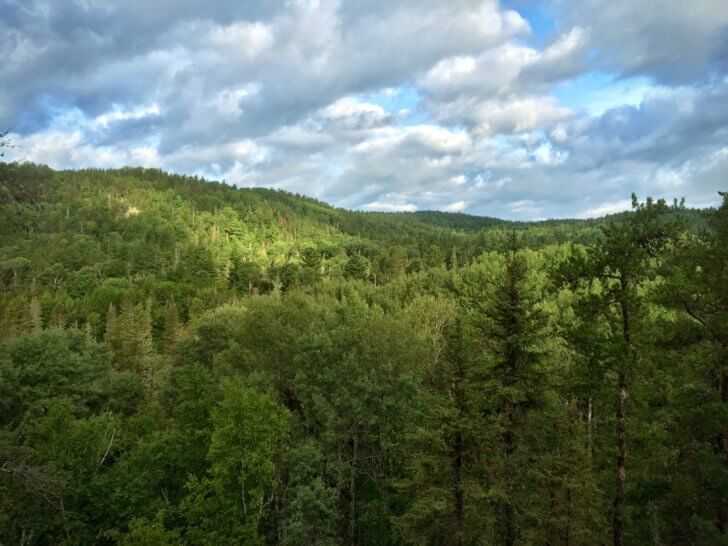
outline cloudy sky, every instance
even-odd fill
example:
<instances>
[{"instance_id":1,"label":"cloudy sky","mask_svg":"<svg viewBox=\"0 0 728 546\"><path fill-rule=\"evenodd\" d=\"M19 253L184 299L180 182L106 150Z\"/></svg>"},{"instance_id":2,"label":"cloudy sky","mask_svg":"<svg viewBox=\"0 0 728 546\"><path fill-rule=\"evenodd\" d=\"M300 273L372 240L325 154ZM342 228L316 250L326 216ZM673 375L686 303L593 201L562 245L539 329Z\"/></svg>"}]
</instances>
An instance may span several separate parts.
<instances>
[{"instance_id":1,"label":"cloudy sky","mask_svg":"<svg viewBox=\"0 0 728 546\"><path fill-rule=\"evenodd\" d=\"M342 207L387 211L436 209L519 219L595 216L627 208L630 194L686 198L690 206L716 204L718 189L728 190L728 10L724 0L436 0L0 0L0 127L10 128L15 147L6 158L44 163L56 168L139 165L204 176L240 186L267 186L307 194Z\"/></svg>"}]
</instances>

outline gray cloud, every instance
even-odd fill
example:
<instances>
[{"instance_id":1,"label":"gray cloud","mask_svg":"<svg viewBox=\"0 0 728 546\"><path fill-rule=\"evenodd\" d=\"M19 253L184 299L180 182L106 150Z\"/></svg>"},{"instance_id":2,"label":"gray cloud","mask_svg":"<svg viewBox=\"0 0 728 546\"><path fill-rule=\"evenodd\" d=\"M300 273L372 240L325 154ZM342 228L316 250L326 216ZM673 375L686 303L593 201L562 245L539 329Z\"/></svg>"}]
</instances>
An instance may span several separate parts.
<instances>
[{"instance_id":1,"label":"gray cloud","mask_svg":"<svg viewBox=\"0 0 728 546\"><path fill-rule=\"evenodd\" d=\"M728 35L728 12L724 0L649 0L627 1L584 0L577 2L566 0L556 0L551 4L562 28L569 28L575 24L585 25L591 36L591 42L596 56L594 61L605 69L614 70L625 76L647 74L669 84L688 83L704 79L715 74L724 75L728 66L726 39Z\"/></svg>"},{"instance_id":2,"label":"gray cloud","mask_svg":"<svg viewBox=\"0 0 728 546\"><path fill-rule=\"evenodd\" d=\"M491 0L430 0L370 1L301 0L253 2L210 1L0 0L0 82L0 119L21 146L12 155L61 167L139 164L214 177L241 185L264 185L309 194L343 206L385 210L437 208L517 218L602 214L624 205L630 192L685 196L699 204L715 202L715 191L726 184L728 134L727 15L718 0L698 0L688 5L676 2L569 2L558 0L549 4L556 19L554 32L531 45L529 24L517 13ZM598 69L623 79L638 75L650 82L640 104L621 104L594 116L554 97L557 86Z\"/></svg>"}]
</instances>

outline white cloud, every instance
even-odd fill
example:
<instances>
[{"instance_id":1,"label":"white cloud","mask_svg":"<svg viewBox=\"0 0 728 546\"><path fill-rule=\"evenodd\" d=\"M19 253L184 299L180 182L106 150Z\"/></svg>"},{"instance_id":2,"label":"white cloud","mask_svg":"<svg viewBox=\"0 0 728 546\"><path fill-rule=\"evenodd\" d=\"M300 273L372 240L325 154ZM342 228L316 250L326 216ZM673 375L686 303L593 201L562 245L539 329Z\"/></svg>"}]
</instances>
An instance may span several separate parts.
<instances>
[{"instance_id":1,"label":"white cloud","mask_svg":"<svg viewBox=\"0 0 728 546\"><path fill-rule=\"evenodd\" d=\"M467 202L460 200L462 201L457 201L445 206L443 210L447 212L460 212L464 210L467 206Z\"/></svg>"},{"instance_id":2,"label":"white cloud","mask_svg":"<svg viewBox=\"0 0 728 546\"><path fill-rule=\"evenodd\" d=\"M158 116L161 112L158 104L154 103L146 106L139 106L127 111L118 105L114 105L111 111L96 117L90 123L91 129L106 128L111 124L115 122L130 120L139 120L151 116Z\"/></svg>"},{"instance_id":3,"label":"white cloud","mask_svg":"<svg viewBox=\"0 0 728 546\"><path fill-rule=\"evenodd\" d=\"M362 208L371 211L392 212L413 212L418 209L414 204L406 203L389 203L376 201L363 205Z\"/></svg>"},{"instance_id":4,"label":"white cloud","mask_svg":"<svg viewBox=\"0 0 728 546\"><path fill-rule=\"evenodd\" d=\"M599 0L551 3L557 18L554 32L538 47L525 18L494 0L373 0L364 4L350 0L235 2L228 0L209 2L87 2L29 0L5 6L8 16L0 18L0 79L13 84L0 87L0 126L12 127L18 148L8 151L9 159L28 159L58 167L145 165L224 179L232 183L282 188L313 195L339 205L372 210L458 210L514 218L597 214L609 204L621 203L630 192L670 197L677 193L701 203L711 203L727 174L728 79L718 77L727 70L726 12L718 0L706 0L688 5L675 0L604 4Z\"/></svg>"},{"instance_id":5,"label":"white cloud","mask_svg":"<svg viewBox=\"0 0 728 546\"><path fill-rule=\"evenodd\" d=\"M533 153L533 155L537 163L546 166L555 166L564 163L568 157L568 152L555 150L550 143L547 142L540 145Z\"/></svg>"},{"instance_id":6,"label":"white cloud","mask_svg":"<svg viewBox=\"0 0 728 546\"><path fill-rule=\"evenodd\" d=\"M571 111L558 105L557 99L547 96L510 97L506 98L481 100L466 96L447 103L443 103L438 106L437 116L440 121L447 123L466 123L472 126L475 133L481 135L492 135L502 133L516 133L539 128L554 122L566 119L571 115Z\"/></svg>"},{"instance_id":7,"label":"white cloud","mask_svg":"<svg viewBox=\"0 0 728 546\"><path fill-rule=\"evenodd\" d=\"M575 215L578 218L595 218L631 209L631 202L628 200L618 200L620 201L602 203L601 205L581 211Z\"/></svg>"},{"instance_id":8,"label":"white cloud","mask_svg":"<svg viewBox=\"0 0 728 546\"><path fill-rule=\"evenodd\" d=\"M245 21L238 21L226 26L216 25L209 29L209 43L214 46L220 47L226 49L234 49L238 55L242 54L250 57L254 57L272 46L274 42L274 37L272 28L268 25L263 24L259 22L253 23Z\"/></svg>"},{"instance_id":9,"label":"white cloud","mask_svg":"<svg viewBox=\"0 0 728 546\"><path fill-rule=\"evenodd\" d=\"M210 102L221 115L237 117L243 113L242 103L260 92L260 84L254 83L246 83L221 90L215 94Z\"/></svg>"}]
</instances>

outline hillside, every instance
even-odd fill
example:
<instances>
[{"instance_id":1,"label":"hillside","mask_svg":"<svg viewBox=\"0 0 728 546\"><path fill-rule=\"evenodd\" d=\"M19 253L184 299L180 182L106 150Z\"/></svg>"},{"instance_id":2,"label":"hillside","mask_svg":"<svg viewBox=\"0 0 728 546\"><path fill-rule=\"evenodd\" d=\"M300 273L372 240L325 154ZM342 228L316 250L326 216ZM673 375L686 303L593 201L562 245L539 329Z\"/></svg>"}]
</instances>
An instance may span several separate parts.
<instances>
[{"instance_id":1,"label":"hillside","mask_svg":"<svg viewBox=\"0 0 728 546\"><path fill-rule=\"evenodd\" d=\"M56 171L38 165L0 165L0 179L7 181L0 210L0 544L392 544L500 544L517 535L523 544L603 544L609 540L612 513L625 514L633 544L650 543L658 530L665 543L719 544L725 513L725 381L725 332L728 318L728 201L717 211L695 211L649 199L629 212L598 219L522 223L440 212L374 213L343 210L306 197L265 189L242 189L148 169ZM627 495L615 498L615 482L627 476Z\"/></svg>"},{"instance_id":2,"label":"hillside","mask_svg":"<svg viewBox=\"0 0 728 546\"><path fill-rule=\"evenodd\" d=\"M176 176L150 169L59 171L32 165L2 166L2 177L12 178L22 190L25 203L4 205L0 223L2 281L5 292L24 282L66 284L71 297L89 294L118 278L139 287L174 281L178 302L186 311L195 293L231 282L261 293L269 292L278 283L283 291L290 286L310 284L314 279L354 276L380 283L409 272L444 264L462 266L486 251L502 247L504 228L522 231L522 245L536 248L565 241L590 242L598 238L598 220L523 224L457 214L430 212L414 213L366 213L337 209L312 199L280 191L261 189L239 189L195 178ZM100 318L110 302L105 299L93 308ZM306 253L315 254L316 274L312 274ZM46 314L59 304L44 302ZM75 321L75 311L66 310ZM353 258L352 271L346 272Z\"/></svg>"}]
</instances>

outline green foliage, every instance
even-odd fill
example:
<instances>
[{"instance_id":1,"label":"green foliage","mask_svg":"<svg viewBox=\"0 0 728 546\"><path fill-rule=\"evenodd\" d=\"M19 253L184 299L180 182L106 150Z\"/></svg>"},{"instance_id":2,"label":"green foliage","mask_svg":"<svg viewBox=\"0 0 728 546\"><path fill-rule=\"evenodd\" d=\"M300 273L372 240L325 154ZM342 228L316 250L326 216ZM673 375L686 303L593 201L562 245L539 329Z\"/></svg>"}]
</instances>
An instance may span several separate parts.
<instances>
[{"instance_id":1,"label":"green foliage","mask_svg":"<svg viewBox=\"0 0 728 546\"><path fill-rule=\"evenodd\" d=\"M209 473L201 480L194 478L186 485L191 492L181 505L188 524L187 539L197 544L251 544L263 542L258 533L258 525L273 497L276 474L275 456L287 430L287 414L270 395L262 395L247 387L239 379L225 381L221 386L222 399L211 415L213 428L208 456L210 463Z\"/></svg>"},{"instance_id":2,"label":"green foliage","mask_svg":"<svg viewBox=\"0 0 728 546\"><path fill-rule=\"evenodd\" d=\"M595 220L522 223L435 212L389 214L345 211L308 198L274 190L242 189L148 169L60 171L29 165L0 165L0 179L12 169L15 197L0 204L0 544L313 544L322 546L408 544L605 544L620 536L629 544L724 544L728 527L728 365L725 334L728 329L728 197L718 211L693 211L649 199L632 212Z\"/></svg>"}]
</instances>

